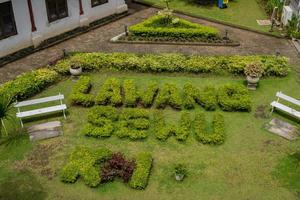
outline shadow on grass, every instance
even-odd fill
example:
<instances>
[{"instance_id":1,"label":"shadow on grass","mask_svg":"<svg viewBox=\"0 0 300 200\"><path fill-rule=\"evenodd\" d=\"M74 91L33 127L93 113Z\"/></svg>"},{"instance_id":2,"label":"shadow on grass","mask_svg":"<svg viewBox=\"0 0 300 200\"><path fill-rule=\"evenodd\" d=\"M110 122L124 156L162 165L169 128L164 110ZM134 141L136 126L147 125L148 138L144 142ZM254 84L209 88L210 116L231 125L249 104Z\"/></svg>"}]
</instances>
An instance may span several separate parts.
<instances>
[{"instance_id":1,"label":"shadow on grass","mask_svg":"<svg viewBox=\"0 0 300 200\"><path fill-rule=\"evenodd\" d=\"M28 171L22 171L11 175L2 182L0 184L0 200L43 200L47 197L47 193L44 190L42 186L38 181L35 176Z\"/></svg>"}]
</instances>

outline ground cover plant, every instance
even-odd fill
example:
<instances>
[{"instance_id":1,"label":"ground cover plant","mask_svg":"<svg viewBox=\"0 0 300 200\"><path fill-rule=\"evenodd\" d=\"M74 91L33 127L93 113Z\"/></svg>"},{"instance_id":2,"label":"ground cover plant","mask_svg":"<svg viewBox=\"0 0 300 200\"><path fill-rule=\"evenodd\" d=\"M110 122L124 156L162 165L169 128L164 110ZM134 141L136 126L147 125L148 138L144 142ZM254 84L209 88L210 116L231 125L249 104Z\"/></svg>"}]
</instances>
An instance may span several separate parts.
<instances>
[{"instance_id":1,"label":"ground cover plant","mask_svg":"<svg viewBox=\"0 0 300 200\"><path fill-rule=\"evenodd\" d=\"M126 184L128 181L130 186L135 189L144 189L147 185L148 179L152 165L152 159L151 154L147 153L139 153L136 160L127 161L124 156L120 153L112 153L109 149L105 148L93 149L83 146L76 148L71 154L69 160L62 170L60 174L60 178L62 182L69 183L75 183L79 177L83 178L86 185L90 187L96 187L102 182L112 181L116 176L121 177Z\"/></svg>"}]
</instances>

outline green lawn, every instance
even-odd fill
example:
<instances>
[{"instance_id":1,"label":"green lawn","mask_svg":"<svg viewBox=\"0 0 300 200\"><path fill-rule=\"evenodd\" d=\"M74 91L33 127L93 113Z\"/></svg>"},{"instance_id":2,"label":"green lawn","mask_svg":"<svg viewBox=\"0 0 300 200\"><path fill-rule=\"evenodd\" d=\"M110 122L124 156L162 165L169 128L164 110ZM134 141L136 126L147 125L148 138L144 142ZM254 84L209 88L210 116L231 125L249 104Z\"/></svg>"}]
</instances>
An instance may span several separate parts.
<instances>
[{"instance_id":1,"label":"green lawn","mask_svg":"<svg viewBox=\"0 0 300 200\"><path fill-rule=\"evenodd\" d=\"M300 99L299 86L296 75L293 73L286 78L270 78L262 80L259 89L251 94L253 101L253 111L249 113L243 113L239 112L231 113L222 112L225 117L227 133L225 144L218 146L202 145L195 140L192 134L185 143L178 142L174 138L170 138L165 142L161 142L155 139L153 135L142 141L131 141L127 139L120 139L114 136L107 139L86 138L80 134L80 130L86 121L87 108L73 106L69 106L68 120L64 121L60 114L49 118L27 123L26 125L43 121L48 121L59 119L64 122L64 133L62 137L35 143L30 143L23 139L8 146L0 145L0 183L5 183L5 180L10 180L10 176L17 173L14 167L16 160L20 160L28 153L39 144L62 144L61 149L51 155L49 165L57 174L67 158L76 145L85 145L96 148L105 146L115 151L120 151L132 157L141 151L150 151L154 159L154 164L148 186L145 191L133 190L119 181L105 184L93 189L86 186L81 180L73 184L65 184L60 181L58 175L49 180L38 173L38 168L31 171L40 182L44 191L47 195L46 199L66 199L71 200L76 199L129 200L150 200L157 199L162 200L167 199L174 200L185 199L189 200L200 199L270 199L274 200L285 199L291 200L299 198L299 184L294 187L283 187L283 183L274 174L279 162L288 154L299 149L300 141L290 142L267 132L261 127L271 119L258 119L254 117L255 108L260 105L267 105L273 100L276 92L280 90L290 95ZM116 77L122 79L135 79L140 88L151 80L156 80L160 83L173 82L180 87L185 83L190 82L200 88L209 85L221 86L225 83L236 83L243 84L244 79L239 77L225 76L204 76L177 74L156 74L126 73L104 71L90 74L94 84L92 92L96 93L103 81L109 77ZM49 88L35 97L41 97L63 93L68 98L71 89L75 82L70 79L66 79ZM172 174L172 165L179 162L188 164L188 176L181 184L175 181ZM164 112L170 122L178 119L178 111L168 108ZM17 193L17 188L10 182L6 183L11 185L10 190ZM44 193L39 190L39 196L35 199L43 199ZM11 200L3 195L8 194L1 192L0 199ZM210 117L215 112L205 112ZM276 112L274 116L281 117Z\"/></svg>"},{"instance_id":2,"label":"green lawn","mask_svg":"<svg viewBox=\"0 0 300 200\"><path fill-rule=\"evenodd\" d=\"M173 0L170 4L171 9L176 10L174 11L179 11L196 16L208 18L224 22L246 27L255 30L266 32L268 32L270 28L269 26L259 26L256 21L258 19L267 19L269 18L263 8L258 4L256 0L238 0L230 1L227 9L219 9L216 5L210 6L198 6L194 4L190 4L186 3L188 1L180 0ZM165 6L164 1L156 0L138 0L138 1L157 6Z\"/></svg>"}]
</instances>

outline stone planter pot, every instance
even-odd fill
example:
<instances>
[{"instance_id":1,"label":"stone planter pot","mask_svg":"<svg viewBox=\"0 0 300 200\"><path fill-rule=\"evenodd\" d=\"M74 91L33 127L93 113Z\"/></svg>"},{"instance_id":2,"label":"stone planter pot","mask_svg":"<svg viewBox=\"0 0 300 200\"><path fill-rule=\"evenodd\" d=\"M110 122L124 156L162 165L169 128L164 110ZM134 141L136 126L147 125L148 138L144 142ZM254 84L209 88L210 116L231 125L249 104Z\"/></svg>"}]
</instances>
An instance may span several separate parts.
<instances>
[{"instance_id":1,"label":"stone planter pot","mask_svg":"<svg viewBox=\"0 0 300 200\"><path fill-rule=\"evenodd\" d=\"M76 76L78 76L82 74L82 68L81 67L77 69L74 69L70 67L69 72L70 70L71 75Z\"/></svg>"},{"instance_id":2,"label":"stone planter pot","mask_svg":"<svg viewBox=\"0 0 300 200\"><path fill-rule=\"evenodd\" d=\"M182 181L184 179L185 175L179 174L175 174L175 177L176 181Z\"/></svg>"},{"instance_id":3,"label":"stone planter pot","mask_svg":"<svg viewBox=\"0 0 300 200\"><path fill-rule=\"evenodd\" d=\"M258 83L260 78L259 77L255 77L247 76L246 79L248 83L247 87L248 87L249 90L256 90L257 86Z\"/></svg>"},{"instance_id":4,"label":"stone planter pot","mask_svg":"<svg viewBox=\"0 0 300 200\"><path fill-rule=\"evenodd\" d=\"M257 84L258 83L260 78L259 77L255 77L247 76L246 78L248 83L253 84Z\"/></svg>"}]
</instances>

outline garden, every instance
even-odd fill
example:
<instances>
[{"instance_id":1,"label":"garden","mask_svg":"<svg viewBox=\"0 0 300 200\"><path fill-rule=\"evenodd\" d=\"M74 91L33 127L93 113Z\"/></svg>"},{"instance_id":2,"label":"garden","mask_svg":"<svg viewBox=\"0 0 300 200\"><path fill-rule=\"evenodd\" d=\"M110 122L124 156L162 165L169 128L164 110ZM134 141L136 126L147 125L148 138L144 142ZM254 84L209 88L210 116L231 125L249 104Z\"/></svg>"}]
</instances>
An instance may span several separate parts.
<instances>
[{"instance_id":1,"label":"garden","mask_svg":"<svg viewBox=\"0 0 300 200\"><path fill-rule=\"evenodd\" d=\"M264 128L273 117L284 120L293 125L299 127L299 121L279 111L271 114L271 102L276 99L276 92L281 91L299 100L299 77L287 57L276 55L249 55L219 56L185 55L177 53L149 54L90 52L69 52L66 56L51 65L24 73L0 86L0 117L1 121L0 156L0 200L39 199L199 199L298 199L300 194L299 163L299 139L291 142L269 132ZM165 15L155 16L129 28L133 40L208 41L212 42L219 39L218 30L175 18L170 19ZM30 141L27 131L35 125L53 121L62 121L62 133L58 137L37 141ZM28 115L40 108L39 101L45 106L53 106L50 96L61 103L56 108L61 108L66 119L59 112L22 119L25 129L20 126L20 106L28 106L22 112ZM161 20L171 20L171 27L165 27L161 25Z\"/></svg>"}]
</instances>

